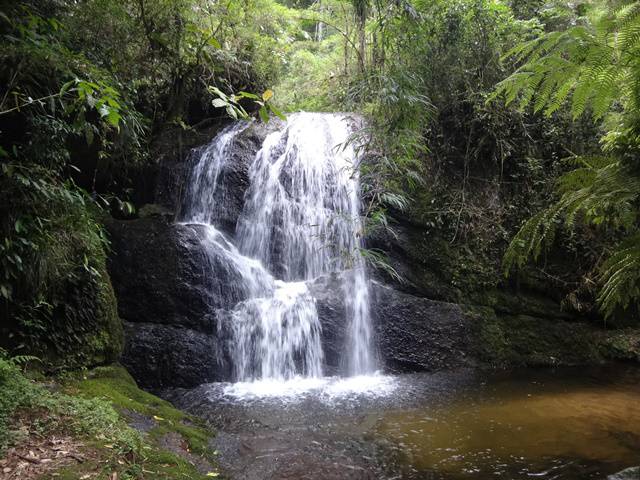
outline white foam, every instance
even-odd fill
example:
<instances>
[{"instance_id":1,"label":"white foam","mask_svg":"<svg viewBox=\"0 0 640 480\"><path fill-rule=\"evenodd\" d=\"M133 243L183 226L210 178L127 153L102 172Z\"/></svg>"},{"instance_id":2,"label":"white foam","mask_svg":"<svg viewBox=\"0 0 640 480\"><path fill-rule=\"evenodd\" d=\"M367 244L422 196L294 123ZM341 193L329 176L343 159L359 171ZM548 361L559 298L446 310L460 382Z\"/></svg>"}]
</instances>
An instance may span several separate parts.
<instances>
[{"instance_id":1,"label":"white foam","mask_svg":"<svg viewBox=\"0 0 640 480\"><path fill-rule=\"evenodd\" d=\"M266 379L249 382L239 382L225 385L223 389L223 396L238 400L279 399L285 401L298 401L313 395L324 401L331 402L342 399L361 397L382 397L390 395L396 389L397 381L395 377L377 373L372 375L365 375L350 377L329 377L311 378L298 376L285 381Z\"/></svg>"}]
</instances>

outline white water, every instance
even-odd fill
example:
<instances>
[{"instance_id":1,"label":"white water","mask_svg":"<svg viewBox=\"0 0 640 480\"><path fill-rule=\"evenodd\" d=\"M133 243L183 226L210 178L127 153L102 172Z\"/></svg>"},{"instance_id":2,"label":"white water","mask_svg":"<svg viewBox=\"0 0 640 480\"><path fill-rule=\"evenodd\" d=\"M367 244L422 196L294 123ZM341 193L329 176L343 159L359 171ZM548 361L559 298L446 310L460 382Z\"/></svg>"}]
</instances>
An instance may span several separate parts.
<instances>
[{"instance_id":1,"label":"white water","mask_svg":"<svg viewBox=\"0 0 640 480\"><path fill-rule=\"evenodd\" d=\"M266 137L249 170L250 185L245 195L244 207L236 227L235 241L231 241L216 229L217 210L227 192L219 188L220 173L232 156L234 139L247 125L239 123L222 131L203 152L191 175L182 210L182 222L205 225L206 234L202 243L211 259L223 257L240 281L228 287L243 298L226 316L223 327L230 331L229 342L235 380L241 382L260 381L267 384L288 380L287 384L303 379L322 378L323 352L321 342L321 327L315 302L304 282L328 273L345 271L344 289L348 340L344 347L344 362L351 377L375 372L366 271L361 255L359 182L354 148L347 142L351 129L345 116L330 114L300 113L291 115L284 126Z\"/></svg>"}]
</instances>

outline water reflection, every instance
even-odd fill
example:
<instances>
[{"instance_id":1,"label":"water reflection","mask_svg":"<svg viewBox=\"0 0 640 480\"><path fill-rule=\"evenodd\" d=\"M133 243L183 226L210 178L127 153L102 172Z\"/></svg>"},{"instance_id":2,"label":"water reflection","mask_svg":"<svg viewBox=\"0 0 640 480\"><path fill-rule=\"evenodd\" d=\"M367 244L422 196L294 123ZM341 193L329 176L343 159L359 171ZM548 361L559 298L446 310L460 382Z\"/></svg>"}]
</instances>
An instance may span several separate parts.
<instances>
[{"instance_id":1,"label":"water reflection","mask_svg":"<svg viewBox=\"0 0 640 480\"><path fill-rule=\"evenodd\" d=\"M587 375L575 370L548 372L519 372L498 376L467 390L458 398L444 405L430 405L388 412L379 424L378 432L400 446L407 478L422 478L430 472L433 478L600 478L606 474L640 462L640 397L639 374L625 369L624 373L600 370Z\"/></svg>"}]
</instances>

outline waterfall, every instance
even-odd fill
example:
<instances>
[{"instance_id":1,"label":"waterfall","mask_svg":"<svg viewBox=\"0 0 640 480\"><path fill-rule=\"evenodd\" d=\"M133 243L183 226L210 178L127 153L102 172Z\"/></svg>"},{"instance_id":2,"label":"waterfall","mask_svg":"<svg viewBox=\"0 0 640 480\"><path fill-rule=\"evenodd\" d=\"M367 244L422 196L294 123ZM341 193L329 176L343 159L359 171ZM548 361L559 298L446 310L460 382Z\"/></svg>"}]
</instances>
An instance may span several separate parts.
<instances>
[{"instance_id":1,"label":"waterfall","mask_svg":"<svg viewBox=\"0 0 640 480\"><path fill-rule=\"evenodd\" d=\"M315 302L305 282L332 272L343 272L343 288L348 336L344 349L345 366L349 375L371 374L375 369L369 307L369 296L365 266L359 251L361 244L360 194L356 151L348 140L352 130L346 116L335 114L299 113L291 116L273 132L267 135L249 168L249 185L233 239L227 237L215 227L227 191L219 185L222 172L232 157L234 139L247 127L247 123L237 123L225 129L201 152L186 189L180 215L181 222L203 225L207 232L202 243L204 249L217 258L223 257L240 281L234 287L242 297L231 310L219 313L221 320L219 328L227 328L235 380L240 381L263 379L287 380L297 376L318 377L323 375L322 329Z\"/></svg>"}]
</instances>

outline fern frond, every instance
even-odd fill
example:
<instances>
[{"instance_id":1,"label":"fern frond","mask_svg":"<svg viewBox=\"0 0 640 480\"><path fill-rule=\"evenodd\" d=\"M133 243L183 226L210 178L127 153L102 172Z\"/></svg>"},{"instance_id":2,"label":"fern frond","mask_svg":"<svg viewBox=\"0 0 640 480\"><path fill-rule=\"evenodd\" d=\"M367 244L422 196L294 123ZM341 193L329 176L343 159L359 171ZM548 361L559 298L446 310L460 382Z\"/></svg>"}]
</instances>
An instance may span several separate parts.
<instances>
[{"instance_id":1,"label":"fern frond","mask_svg":"<svg viewBox=\"0 0 640 480\"><path fill-rule=\"evenodd\" d=\"M635 96L635 101L640 104L640 63L637 59L640 55L640 7L636 1L626 3L614 13L607 7L595 8L597 13L590 24L576 26L562 32L551 32L513 48L507 55L522 65L511 76L499 83L488 102L500 96L509 104L516 101L521 109L533 104L534 111L544 111L547 116L559 110L564 103L570 100L572 114L576 119L590 109L594 118L598 120L603 118L616 100Z\"/></svg>"},{"instance_id":2,"label":"fern frond","mask_svg":"<svg viewBox=\"0 0 640 480\"><path fill-rule=\"evenodd\" d=\"M603 285L597 298L600 307L606 318L611 316L618 307L627 308L631 302L640 298L640 234L636 234L619 246L601 266L599 279Z\"/></svg>"}]
</instances>

